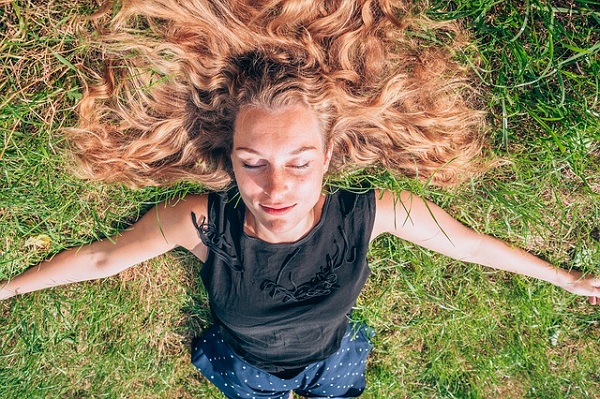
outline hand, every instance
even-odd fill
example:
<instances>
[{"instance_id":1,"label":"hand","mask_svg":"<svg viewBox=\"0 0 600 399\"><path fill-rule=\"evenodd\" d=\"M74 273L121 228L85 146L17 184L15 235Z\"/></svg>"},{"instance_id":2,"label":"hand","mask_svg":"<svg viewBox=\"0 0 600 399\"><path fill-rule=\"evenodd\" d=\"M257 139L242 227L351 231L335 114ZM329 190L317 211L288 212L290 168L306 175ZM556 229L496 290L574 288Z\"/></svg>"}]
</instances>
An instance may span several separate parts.
<instances>
[{"instance_id":1,"label":"hand","mask_svg":"<svg viewBox=\"0 0 600 399\"><path fill-rule=\"evenodd\" d=\"M592 275L582 277L582 272L571 271L569 274L574 277L573 281L561 287L574 294L588 296L589 303L592 305L600 304L600 278Z\"/></svg>"}]
</instances>

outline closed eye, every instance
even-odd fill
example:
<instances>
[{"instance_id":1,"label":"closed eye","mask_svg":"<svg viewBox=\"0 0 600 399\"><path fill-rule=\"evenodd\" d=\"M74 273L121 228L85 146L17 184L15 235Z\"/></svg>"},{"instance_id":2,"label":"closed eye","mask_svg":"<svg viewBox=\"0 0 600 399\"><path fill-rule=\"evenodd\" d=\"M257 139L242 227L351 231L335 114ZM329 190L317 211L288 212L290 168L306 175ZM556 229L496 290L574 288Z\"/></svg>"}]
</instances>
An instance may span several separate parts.
<instances>
[{"instance_id":1,"label":"closed eye","mask_svg":"<svg viewBox=\"0 0 600 399\"><path fill-rule=\"evenodd\" d=\"M264 166L265 165L253 165L244 163L243 162L242 167L246 169L251 169L251 170L260 168Z\"/></svg>"},{"instance_id":2,"label":"closed eye","mask_svg":"<svg viewBox=\"0 0 600 399\"><path fill-rule=\"evenodd\" d=\"M310 163L311 162L307 162L307 163L300 165L293 165L290 167L297 169L305 169L309 167Z\"/></svg>"}]
</instances>

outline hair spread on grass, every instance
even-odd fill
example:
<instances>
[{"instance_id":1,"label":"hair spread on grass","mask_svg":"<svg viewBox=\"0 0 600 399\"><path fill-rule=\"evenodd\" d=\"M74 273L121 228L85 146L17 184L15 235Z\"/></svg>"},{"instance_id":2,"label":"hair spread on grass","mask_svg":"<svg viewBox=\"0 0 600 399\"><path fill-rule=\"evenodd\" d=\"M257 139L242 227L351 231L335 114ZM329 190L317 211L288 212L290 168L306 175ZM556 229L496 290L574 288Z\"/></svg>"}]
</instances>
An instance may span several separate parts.
<instances>
[{"instance_id":1,"label":"hair spread on grass","mask_svg":"<svg viewBox=\"0 0 600 399\"><path fill-rule=\"evenodd\" d=\"M266 107L278 107L300 101L314 110L322 124L325 137L335 145L330 171L341 173L373 166L425 180L442 187L457 184L484 168L480 158L485 130L485 113L479 110L477 93L470 84L468 71L452 57L468 44L465 32L454 22L433 22L405 1L373 0L329 0L318 2L303 0L186 0L128 0L100 29L94 43L106 65L102 72L91 76L79 108L79 126L69 130L71 147L82 177L109 182L121 182L131 186L166 185L183 180L197 181L213 189L223 189L233 180L229 159L235 118L240 107L249 104Z\"/></svg>"}]
</instances>

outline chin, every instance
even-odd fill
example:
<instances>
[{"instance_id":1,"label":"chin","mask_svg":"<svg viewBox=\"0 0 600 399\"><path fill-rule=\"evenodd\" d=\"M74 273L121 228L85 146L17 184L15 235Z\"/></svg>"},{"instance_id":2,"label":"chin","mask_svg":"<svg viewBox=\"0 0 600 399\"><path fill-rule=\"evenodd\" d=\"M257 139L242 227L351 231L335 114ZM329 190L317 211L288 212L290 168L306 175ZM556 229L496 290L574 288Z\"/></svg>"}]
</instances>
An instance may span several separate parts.
<instances>
[{"instance_id":1,"label":"chin","mask_svg":"<svg viewBox=\"0 0 600 399\"><path fill-rule=\"evenodd\" d=\"M273 233L282 234L286 233L294 229L299 223L296 221L281 219L275 220L267 220L262 224L266 227Z\"/></svg>"}]
</instances>

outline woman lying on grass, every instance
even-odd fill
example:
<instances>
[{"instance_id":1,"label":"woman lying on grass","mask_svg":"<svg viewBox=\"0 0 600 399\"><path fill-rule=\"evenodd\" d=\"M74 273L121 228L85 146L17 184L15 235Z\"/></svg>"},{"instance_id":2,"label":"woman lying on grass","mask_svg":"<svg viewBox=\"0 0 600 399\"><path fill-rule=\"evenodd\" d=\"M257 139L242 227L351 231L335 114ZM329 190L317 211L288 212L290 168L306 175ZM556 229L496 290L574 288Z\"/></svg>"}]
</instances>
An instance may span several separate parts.
<instances>
[{"instance_id":1,"label":"woman lying on grass","mask_svg":"<svg viewBox=\"0 0 600 399\"><path fill-rule=\"evenodd\" d=\"M368 327L350 321L352 309L369 275L366 257L370 242L385 232L451 257L548 281L573 293L588 296L592 305L600 298L600 279L556 267L526 252L465 227L434 204L408 192L365 189L359 193L331 189L323 183L327 174L339 174L373 165L444 186L456 184L481 169L483 113L474 109L464 71L444 49L423 46L406 31L431 29L452 33L459 47L462 33L455 25L433 23L389 2L333 1L314 6L311 2L272 2L268 8L233 2L192 2L181 4L158 1L131 2L113 19L113 31L104 33L109 67L102 83L90 88L80 106L80 127L71 131L73 150L86 177L138 186L192 180L213 189L213 194L195 195L157 207L118 236L64 252L1 285L0 299L54 286L110 276L179 246L188 249L204 263L201 273L214 318L214 325L192 344L192 363L229 398L287 398L292 392L309 397L357 397L365 390L365 360L371 348ZM131 15L144 14L160 40L140 39L125 28Z\"/></svg>"}]
</instances>

